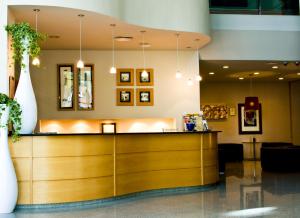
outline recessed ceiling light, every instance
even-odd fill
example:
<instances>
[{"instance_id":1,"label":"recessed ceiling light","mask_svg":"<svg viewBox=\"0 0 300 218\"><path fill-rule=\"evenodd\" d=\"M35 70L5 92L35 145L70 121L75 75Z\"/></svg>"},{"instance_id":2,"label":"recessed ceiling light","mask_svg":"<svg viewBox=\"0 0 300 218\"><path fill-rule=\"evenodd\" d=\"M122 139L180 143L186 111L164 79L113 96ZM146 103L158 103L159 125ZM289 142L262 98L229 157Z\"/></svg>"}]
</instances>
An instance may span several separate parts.
<instances>
[{"instance_id":1,"label":"recessed ceiling light","mask_svg":"<svg viewBox=\"0 0 300 218\"><path fill-rule=\"evenodd\" d=\"M209 75L214 75L216 73L212 72L209 72Z\"/></svg>"},{"instance_id":2,"label":"recessed ceiling light","mask_svg":"<svg viewBox=\"0 0 300 218\"><path fill-rule=\"evenodd\" d=\"M280 77L277 79L281 80L284 80L284 77Z\"/></svg>"},{"instance_id":3,"label":"recessed ceiling light","mask_svg":"<svg viewBox=\"0 0 300 218\"><path fill-rule=\"evenodd\" d=\"M300 72L298 72L297 75L300 76Z\"/></svg>"},{"instance_id":4,"label":"recessed ceiling light","mask_svg":"<svg viewBox=\"0 0 300 218\"><path fill-rule=\"evenodd\" d=\"M140 47L148 48L152 46L151 45L150 43L140 43Z\"/></svg>"},{"instance_id":5,"label":"recessed ceiling light","mask_svg":"<svg viewBox=\"0 0 300 218\"><path fill-rule=\"evenodd\" d=\"M259 72L254 72L254 75L259 75L261 73Z\"/></svg>"},{"instance_id":6,"label":"recessed ceiling light","mask_svg":"<svg viewBox=\"0 0 300 218\"><path fill-rule=\"evenodd\" d=\"M127 42L132 40L133 38L134 37L126 36L116 36L115 39L116 41L121 42Z\"/></svg>"},{"instance_id":7,"label":"recessed ceiling light","mask_svg":"<svg viewBox=\"0 0 300 218\"><path fill-rule=\"evenodd\" d=\"M272 66L273 69L278 69L280 67L276 66Z\"/></svg>"},{"instance_id":8,"label":"recessed ceiling light","mask_svg":"<svg viewBox=\"0 0 300 218\"><path fill-rule=\"evenodd\" d=\"M226 65L225 66L224 64L223 69L228 69L230 67Z\"/></svg>"},{"instance_id":9,"label":"recessed ceiling light","mask_svg":"<svg viewBox=\"0 0 300 218\"><path fill-rule=\"evenodd\" d=\"M239 80L244 80L244 77L239 77Z\"/></svg>"}]
</instances>

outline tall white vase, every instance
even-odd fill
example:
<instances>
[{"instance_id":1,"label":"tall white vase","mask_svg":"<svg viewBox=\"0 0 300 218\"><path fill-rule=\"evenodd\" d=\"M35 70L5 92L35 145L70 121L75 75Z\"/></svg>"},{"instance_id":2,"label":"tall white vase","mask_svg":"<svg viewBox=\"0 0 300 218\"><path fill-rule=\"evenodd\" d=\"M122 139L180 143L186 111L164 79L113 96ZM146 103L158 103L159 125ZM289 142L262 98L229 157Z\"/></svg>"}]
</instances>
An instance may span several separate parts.
<instances>
[{"instance_id":1,"label":"tall white vase","mask_svg":"<svg viewBox=\"0 0 300 218\"><path fill-rule=\"evenodd\" d=\"M16 205L18 194L18 187L16 175L13 164L10 155L8 143L8 129L5 127L0 128L0 214L9 213L13 212ZM0 110L5 107L5 111L2 114L0 121L1 127L7 124L9 113L9 109L6 105L0 104Z\"/></svg>"},{"instance_id":2,"label":"tall white vase","mask_svg":"<svg viewBox=\"0 0 300 218\"><path fill-rule=\"evenodd\" d=\"M15 99L20 105L22 112L21 118L22 122L20 133L23 134L29 134L33 133L37 123L37 105L36 100L31 81L29 67L29 55L27 51L26 50L23 54L21 72L18 85L16 91L15 95ZM28 40L24 40L23 42L26 47L28 46Z\"/></svg>"}]
</instances>

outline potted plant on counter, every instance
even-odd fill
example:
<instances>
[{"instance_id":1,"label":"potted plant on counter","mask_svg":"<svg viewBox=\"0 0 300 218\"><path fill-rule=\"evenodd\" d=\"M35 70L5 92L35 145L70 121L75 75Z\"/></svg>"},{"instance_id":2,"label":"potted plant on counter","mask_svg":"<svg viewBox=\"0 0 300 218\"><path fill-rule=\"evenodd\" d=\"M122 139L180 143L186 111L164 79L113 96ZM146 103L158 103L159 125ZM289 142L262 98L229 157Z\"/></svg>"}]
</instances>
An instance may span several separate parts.
<instances>
[{"instance_id":1,"label":"potted plant on counter","mask_svg":"<svg viewBox=\"0 0 300 218\"><path fill-rule=\"evenodd\" d=\"M12 46L14 54L13 57L15 63L21 65L21 71L18 86L16 90L15 99L20 105L23 112L21 117L22 121L22 125L19 133L25 134L29 134L33 132L35 128L37 121L37 107L36 100L32 85L30 76L29 63L29 57L30 55L33 59L39 55L40 51L39 41L44 40L46 36L38 32L27 23L23 22L21 23L16 23L6 26L6 30L12 38Z\"/></svg>"},{"instance_id":2,"label":"potted plant on counter","mask_svg":"<svg viewBox=\"0 0 300 218\"><path fill-rule=\"evenodd\" d=\"M22 112L19 104L15 100L8 97L7 95L0 93L0 179L0 213L11 213L14 209L17 201L18 191L18 187L17 180L13 164L10 155L8 141L8 126L10 122L13 126L13 134L12 132L13 141L17 140L19 136L19 132L21 128L21 116Z\"/></svg>"}]
</instances>

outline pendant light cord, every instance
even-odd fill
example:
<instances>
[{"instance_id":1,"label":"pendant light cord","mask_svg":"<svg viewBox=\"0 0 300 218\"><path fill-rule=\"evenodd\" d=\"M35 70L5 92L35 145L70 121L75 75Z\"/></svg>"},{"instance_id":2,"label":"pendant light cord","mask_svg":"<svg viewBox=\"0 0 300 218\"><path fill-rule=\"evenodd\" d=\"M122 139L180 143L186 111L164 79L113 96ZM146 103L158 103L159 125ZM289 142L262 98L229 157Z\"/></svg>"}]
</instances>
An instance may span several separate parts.
<instances>
[{"instance_id":1,"label":"pendant light cord","mask_svg":"<svg viewBox=\"0 0 300 218\"><path fill-rule=\"evenodd\" d=\"M177 66L177 71L179 71L179 50L178 52L179 48L179 34L176 34L177 38L176 51L176 60L177 64L176 62Z\"/></svg>"},{"instance_id":2,"label":"pendant light cord","mask_svg":"<svg viewBox=\"0 0 300 218\"><path fill-rule=\"evenodd\" d=\"M144 37L145 31L142 31L142 46L143 56L144 70L147 70L145 68L146 64L145 53L145 49L144 45L145 47L145 42Z\"/></svg>"},{"instance_id":3,"label":"pendant light cord","mask_svg":"<svg viewBox=\"0 0 300 218\"><path fill-rule=\"evenodd\" d=\"M82 33L82 18L80 15L80 60L82 60L81 51L81 45L82 35L81 31Z\"/></svg>"},{"instance_id":4,"label":"pendant light cord","mask_svg":"<svg viewBox=\"0 0 300 218\"><path fill-rule=\"evenodd\" d=\"M37 22L38 24L38 9L36 9L35 12L36 12L35 21L35 28L37 33L38 27L36 26L38 26Z\"/></svg>"}]
</instances>

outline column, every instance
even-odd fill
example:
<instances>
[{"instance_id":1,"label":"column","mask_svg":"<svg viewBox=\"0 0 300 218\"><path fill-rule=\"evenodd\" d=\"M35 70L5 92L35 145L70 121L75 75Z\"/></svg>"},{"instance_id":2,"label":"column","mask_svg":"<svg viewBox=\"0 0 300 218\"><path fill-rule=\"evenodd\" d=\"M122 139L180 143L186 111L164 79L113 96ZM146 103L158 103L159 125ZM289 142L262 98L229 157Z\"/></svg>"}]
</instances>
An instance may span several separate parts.
<instances>
[{"instance_id":1,"label":"column","mask_svg":"<svg viewBox=\"0 0 300 218\"><path fill-rule=\"evenodd\" d=\"M7 63L8 57L8 40L7 33L4 27L7 25L8 19L8 11L7 0L1 0L0 3L0 93L3 93L8 94L9 87L8 72L8 67Z\"/></svg>"}]
</instances>

